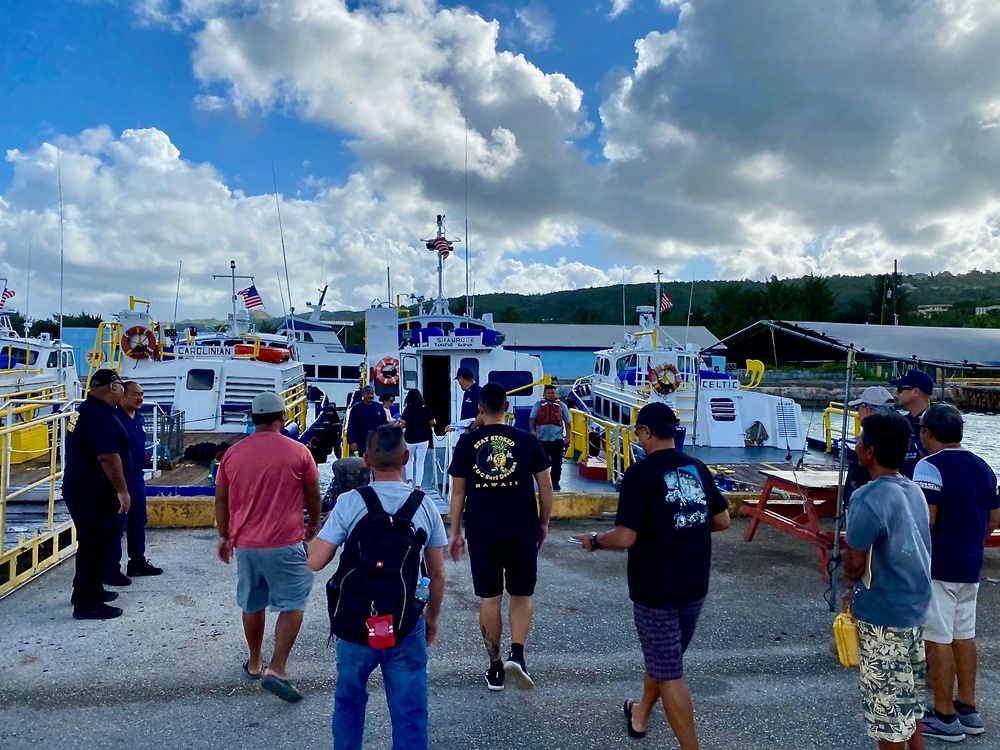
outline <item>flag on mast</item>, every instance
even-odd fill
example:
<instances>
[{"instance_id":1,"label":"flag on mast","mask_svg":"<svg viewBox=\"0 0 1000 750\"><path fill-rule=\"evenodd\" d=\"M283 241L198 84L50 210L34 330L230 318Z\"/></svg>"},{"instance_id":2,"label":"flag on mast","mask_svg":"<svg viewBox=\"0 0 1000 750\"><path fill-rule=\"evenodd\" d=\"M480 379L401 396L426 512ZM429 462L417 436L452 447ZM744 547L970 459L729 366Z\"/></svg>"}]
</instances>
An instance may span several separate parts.
<instances>
[{"instance_id":1,"label":"flag on mast","mask_svg":"<svg viewBox=\"0 0 1000 750\"><path fill-rule=\"evenodd\" d=\"M15 297L15 292L5 287L3 291L0 295L0 310L3 310L8 299Z\"/></svg>"},{"instance_id":2,"label":"flag on mast","mask_svg":"<svg viewBox=\"0 0 1000 750\"><path fill-rule=\"evenodd\" d=\"M452 250L453 244L443 236L439 236L433 240L433 246L445 260L449 256Z\"/></svg>"},{"instance_id":3,"label":"flag on mast","mask_svg":"<svg viewBox=\"0 0 1000 750\"><path fill-rule=\"evenodd\" d=\"M263 307L264 304L255 285L252 284L247 288L236 293L244 299L245 305L247 310L257 307Z\"/></svg>"},{"instance_id":4,"label":"flag on mast","mask_svg":"<svg viewBox=\"0 0 1000 750\"><path fill-rule=\"evenodd\" d=\"M660 313L664 313L673 306L671 301L668 295L664 292L661 296L659 310Z\"/></svg>"}]
</instances>

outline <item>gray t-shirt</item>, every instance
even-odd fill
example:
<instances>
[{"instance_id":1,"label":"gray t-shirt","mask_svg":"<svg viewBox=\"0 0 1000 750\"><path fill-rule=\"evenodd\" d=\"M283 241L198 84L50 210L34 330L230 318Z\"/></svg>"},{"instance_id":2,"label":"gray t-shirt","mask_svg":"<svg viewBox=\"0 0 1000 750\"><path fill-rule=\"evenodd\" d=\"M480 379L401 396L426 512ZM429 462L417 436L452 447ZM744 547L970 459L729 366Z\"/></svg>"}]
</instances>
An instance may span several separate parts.
<instances>
[{"instance_id":1,"label":"gray t-shirt","mask_svg":"<svg viewBox=\"0 0 1000 750\"><path fill-rule=\"evenodd\" d=\"M359 492L352 490L339 496L333 510L317 536L339 547L345 543L348 536L358 522L367 512L367 508ZM428 538L426 547L447 547L447 536L440 514L432 500L425 496L420 506L414 514L413 522L416 527L424 529ZM387 513L395 513L401 508L411 493L413 488L404 482L374 481L370 486L374 489Z\"/></svg>"},{"instance_id":2,"label":"gray t-shirt","mask_svg":"<svg viewBox=\"0 0 1000 750\"><path fill-rule=\"evenodd\" d=\"M569 424L571 416L567 407L563 402L556 400L554 403L558 404L562 413L563 424L536 424L536 431L538 440L548 442L559 441L564 439L565 429ZM537 419L539 409L545 404L550 403L543 399L535 403L529 415L529 419Z\"/></svg>"},{"instance_id":3,"label":"gray t-shirt","mask_svg":"<svg viewBox=\"0 0 1000 750\"><path fill-rule=\"evenodd\" d=\"M856 618L873 625L905 628L925 625L931 594L929 513L923 493L917 485L904 477L881 477L854 491L848 510L846 543L855 550L869 550L868 565L855 589L852 611Z\"/></svg>"}]
</instances>

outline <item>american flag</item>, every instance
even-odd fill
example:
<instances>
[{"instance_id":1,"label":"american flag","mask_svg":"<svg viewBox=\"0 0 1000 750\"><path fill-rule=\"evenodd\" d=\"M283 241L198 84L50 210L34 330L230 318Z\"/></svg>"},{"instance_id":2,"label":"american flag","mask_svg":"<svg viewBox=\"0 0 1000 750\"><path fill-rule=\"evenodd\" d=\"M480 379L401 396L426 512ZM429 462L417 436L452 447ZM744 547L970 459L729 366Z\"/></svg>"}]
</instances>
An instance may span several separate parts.
<instances>
[{"instance_id":1,"label":"american flag","mask_svg":"<svg viewBox=\"0 0 1000 750\"><path fill-rule=\"evenodd\" d=\"M0 310L4 309L7 300L15 296L15 292L12 290L10 290L5 287L4 290L0 296Z\"/></svg>"},{"instance_id":2,"label":"american flag","mask_svg":"<svg viewBox=\"0 0 1000 750\"><path fill-rule=\"evenodd\" d=\"M255 307L262 307L264 306L263 302L255 285L251 285L251 286L238 292L238 295L244 298L245 305L247 309L251 309Z\"/></svg>"},{"instance_id":3,"label":"american flag","mask_svg":"<svg viewBox=\"0 0 1000 750\"><path fill-rule=\"evenodd\" d=\"M666 293L662 293L660 301L659 312L662 313L666 312L668 309L672 308L672 302L669 297Z\"/></svg>"},{"instance_id":4,"label":"american flag","mask_svg":"<svg viewBox=\"0 0 1000 750\"><path fill-rule=\"evenodd\" d=\"M433 244L435 248L443 258L447 258L449 256L452 249L452 243L442 236L433 239Z\"/></svg>"}]
</instances>

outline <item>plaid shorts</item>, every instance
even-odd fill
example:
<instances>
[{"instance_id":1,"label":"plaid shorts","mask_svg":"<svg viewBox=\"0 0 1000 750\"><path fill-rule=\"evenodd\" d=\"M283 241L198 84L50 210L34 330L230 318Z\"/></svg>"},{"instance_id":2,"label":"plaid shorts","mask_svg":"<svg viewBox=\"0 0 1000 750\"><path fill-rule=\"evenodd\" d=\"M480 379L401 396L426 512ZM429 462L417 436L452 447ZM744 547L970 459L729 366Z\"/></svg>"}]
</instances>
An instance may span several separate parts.
<instances>
[{"instance_id":1,"label":"plaid shorts","mask_svg":"<svg viewBox=\"0 0 1000 750\"><path fill-rule=\"evenodd\" d=\"M914 734L917 722L923 716L926 675L923 627L905 628L878 626L858 620L860 643L860 676L867 735L878 741L904 743Z\"/></svg>"},{"instance_id":2,"label":"plaid shorts","mask_svg":"<svg viewBox=\"0 0 1000 750\"><path fill-rule=\"evenodd\" d=\"M644 659L646 671L652 680L659 681L682 679L683 675L683 655L691 641L704 599L700 599L681 608L671 609L659 609L647 607L633 602L634 622Z\"/></svg>"}]
</instances>

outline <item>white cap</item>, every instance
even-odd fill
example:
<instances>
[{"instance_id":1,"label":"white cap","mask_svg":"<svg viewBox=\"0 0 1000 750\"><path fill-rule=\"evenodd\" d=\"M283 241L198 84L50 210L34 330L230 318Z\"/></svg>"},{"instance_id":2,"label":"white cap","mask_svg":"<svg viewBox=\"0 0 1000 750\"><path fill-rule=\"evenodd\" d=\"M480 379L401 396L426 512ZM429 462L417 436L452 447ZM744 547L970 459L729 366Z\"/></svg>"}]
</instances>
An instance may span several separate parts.
<instances>
[{"instance_id":1,"label":"white cap","mask_svg":"<svg viewBox=\"0 0 1000 750\"><path fill-rule=\"evenodd\" d=\"M894 400L892 394L885 388L881 386L875 386L866 388L858 399L848 402L848 406L856 407L863 404L874 408L878 408L887 405L892 404Z\"/></svg>"},{"instance_id":2,"label":"white cap","mask_svg":"<svg viewBox=\"0 0 1000 750\"><path fill-rule=\"evenodd\" d=\"M277 393L271 392L262 392L253 398L251 412L256 415L278 413L285 410L285 405L283 400Z\"/></svg>"}]
</instances>

